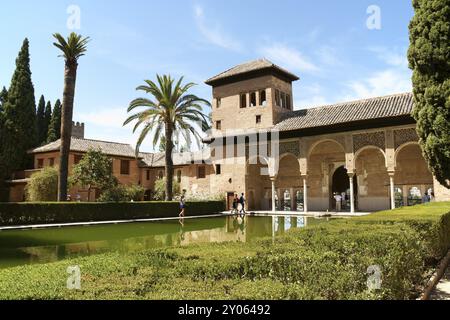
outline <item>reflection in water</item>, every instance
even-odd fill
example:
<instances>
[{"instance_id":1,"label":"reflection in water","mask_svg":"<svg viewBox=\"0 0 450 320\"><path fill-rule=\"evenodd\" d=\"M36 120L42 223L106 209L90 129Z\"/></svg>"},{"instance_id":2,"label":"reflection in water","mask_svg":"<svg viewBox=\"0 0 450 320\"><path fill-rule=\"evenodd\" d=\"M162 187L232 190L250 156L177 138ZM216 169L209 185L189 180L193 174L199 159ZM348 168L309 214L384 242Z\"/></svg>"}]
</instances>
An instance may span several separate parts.
<instances>
[{"instance_id":1,"label":"reflection in water","mask_svg":"<svg viewBox=\"0 0 450 320\"><path fill-rule=\"evenodd\" d=\"M325 221L310 217L296 216L228 216L221 218L199 219L182 219L166 222L157 222L116 225L96 227L82 227L19 231L8 231L0 233L0 268L26 264L51 262L73 257L84 256L113 251L123 253L139 251L147 249L177 246L184 246L197 243L220 242L249 242L258 238L279 236L291 229L302 228L308 225Z\"/></svg>"}]
</instances>

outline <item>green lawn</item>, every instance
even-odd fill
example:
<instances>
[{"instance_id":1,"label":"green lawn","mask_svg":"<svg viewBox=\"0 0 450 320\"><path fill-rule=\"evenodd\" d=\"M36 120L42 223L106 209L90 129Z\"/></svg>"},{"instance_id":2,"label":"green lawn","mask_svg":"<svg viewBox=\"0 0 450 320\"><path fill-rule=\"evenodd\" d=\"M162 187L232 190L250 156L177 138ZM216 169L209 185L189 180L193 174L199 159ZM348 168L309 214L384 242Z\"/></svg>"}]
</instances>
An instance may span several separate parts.
<instances>
[{"instance_id":1,"label":"green lawn","mask_svg":"<svg viewBox=\"0 0 450 320\"><path fill-rule=\"evenodd\" d=\"M250 243L205 244L179 248L153 250L123 255L112 253L42 265L33 265L0 270L0 299L407 299L416 297L429 271L450 247L450 203L435 203L426 205L378 213L365 217L338 220L289 232L276 240L264 239ZM80 265L82 273L82 288L79 292L66 289L67 266ZM370 292L367 287L367 267L378 264L382 272L382 281L381 289Z\"/></svg>"}]
</instances>

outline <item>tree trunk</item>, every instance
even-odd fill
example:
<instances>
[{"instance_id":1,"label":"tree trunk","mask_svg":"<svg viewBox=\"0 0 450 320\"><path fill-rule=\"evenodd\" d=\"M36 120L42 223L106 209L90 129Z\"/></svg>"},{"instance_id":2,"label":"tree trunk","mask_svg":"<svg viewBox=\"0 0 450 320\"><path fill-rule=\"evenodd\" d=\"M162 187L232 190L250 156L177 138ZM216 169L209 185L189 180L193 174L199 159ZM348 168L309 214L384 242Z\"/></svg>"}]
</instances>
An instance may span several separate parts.
<instances>
[{"instance_id":1,"label":"tree trunk","mask_svg":"<svg viewBox=\"0 0 450 320\"><path fill-rule=\"evenodd\" d=\"M173 171L174 173L172 155L173 149L173 145L172 136L173 132L172 125L167 122L165 126L166 144L165 154L165 158L166 188L165 192L166 196L166 201L173 201Z\"/></svg>"},{"instance_id":2,"label":"tree trunk","mask_svg":"<svg viewBox=\"0 0 450 320\"><path fill-rule=\"evenodd\" d=\"M66 62L65 69L64 86L62 112L61 121L61 136L60 159L58 185L58 199L60 202L67 201L69 158L71 140L74 97L77 71L77 62Z\"/></svg>"}]
</instances>

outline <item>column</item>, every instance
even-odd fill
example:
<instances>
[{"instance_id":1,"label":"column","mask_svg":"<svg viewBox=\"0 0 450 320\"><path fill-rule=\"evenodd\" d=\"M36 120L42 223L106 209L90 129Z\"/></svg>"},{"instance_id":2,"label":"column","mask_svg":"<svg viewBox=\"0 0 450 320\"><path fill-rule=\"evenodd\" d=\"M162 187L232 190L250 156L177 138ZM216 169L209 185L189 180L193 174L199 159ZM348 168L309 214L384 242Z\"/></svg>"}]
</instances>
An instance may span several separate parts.
<instances>
[{"instance_id":1,"label":"column","mask_svg":"<svg viewBox=\"0 0 450 320\"><path fill-rule=\"evenodd\" d=\"M394 174L393 172L389 172L390 184L390 196L391 208L392 210L395 209L396 206L395 201L395 189L394 178Z\"/></svg>"},{"instance_id":2,"label":"column","mask_svg":"<svg viewBox=\"0 0 450 320\"><path fill-rule=\"evenodd\" d=\"M307 176L303 176L303 186L304 200L303 198L304 204L304 212L307 213L308 211L308 202L307 193L308 195L307 188Z\"/></svg>"},{"instance_id":3,"label":"column","mask_svg":"<svg viewBox=\"0 0 450 320\"><path fill-rule=\"evenodd\" d=\"M293 188L290 188L291 202L291 211L296 211L296 202L294 190Z\"/></svg>"},{"instance_id":4,"label":"column","mask_svg":"<svg viewBox=\"0 0 450 320\"><path fill-rule=\"evenodd\" d=\"M353 173L349 173L350 189L350 203L351 213L355 213L355 206L354 189L354 185L353 181L354 175Z\"/></svg>"},{"instance_id":5,"label":"column","mask_svg":"<svg viewBox=\"0 0 450 320\"><path fill-rule=\"evenodd\" d=\"M275 182L276 178L275 177L271 177L270 180L271 180L272 192L272 211L275 212L276 212L276 200L275 202L276 194Z\"/></svg>"}]
</instances>

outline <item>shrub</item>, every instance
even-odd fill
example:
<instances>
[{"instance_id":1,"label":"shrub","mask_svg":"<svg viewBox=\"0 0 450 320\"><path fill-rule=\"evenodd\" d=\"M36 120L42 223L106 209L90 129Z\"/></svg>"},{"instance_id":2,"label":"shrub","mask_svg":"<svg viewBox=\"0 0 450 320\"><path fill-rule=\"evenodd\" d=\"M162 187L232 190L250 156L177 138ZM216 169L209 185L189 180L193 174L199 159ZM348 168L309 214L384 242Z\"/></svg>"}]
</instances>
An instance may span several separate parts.
<instances>
[{"instance_id":1,"label":"shrub","mask_svg":"<svg viewBox=\"0 0 450 320\"><path fill-rule=\"evenodd\" d=\"M101 195L98 199L98 202L121 202L138 201L142 201L144 197L145 191L143 187L135 185L129 186L118 185L103 191Z\"/></svg>"},{"instance_id":2,"label":"shrub","mask_svg":"<svg viewBox=\"0 0 450 320\"><path fill-rule=\"evenodd\" d=\"M109 203L85 203L69 202L67 203L0 203L0 226L39 224L54 223L63 223L126 220L155 218L178 217L179 211L179 204L176 202L131 202ZM224 211L224 202L187 202L186 216L207 215Z\"/></svg>"},{"instance_id":3,"label":"shrub","mask_svg":"<svg viewBox=\"0 0 450 320\"><path fill-rule=\"evenodd\" d=\"M157 201L163 201L165 198L165 196L166 178L162 178L164 179L160 179L156 180L155 184L155 188L153 196L153 199ZM174 199L179 198L181 195L181 187L179 182L175 180L173 182L173 195Z\"/></svg>"},{"instance_id":4,"label":"shrub","mask_svg":"<svg viewBox=\"0 0 450 320\"><path fill-rule=\"evenodd\" d=\"M33 174L30 179L26 187L26 194L27 200L32 202L51 201L57 201L58 183L58 172L56 168L52 167L47 167L43 169L43 170Z\"/></svg>"},{"instance_id":5,"label":"shrub","mask_svg":"<svg viewBox=\"0 0 450 320\"><path fill-rule=\"evenodd\" d=\"M144 188L141 186L135 185L130 186L126 187L126 192L129 199L133 201L141 201L144 199L145 193L145 188Z\"/></svg>"}]
</instances>

